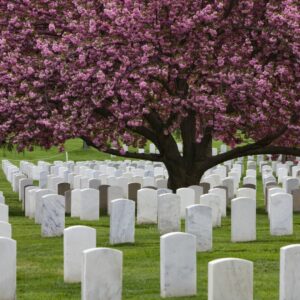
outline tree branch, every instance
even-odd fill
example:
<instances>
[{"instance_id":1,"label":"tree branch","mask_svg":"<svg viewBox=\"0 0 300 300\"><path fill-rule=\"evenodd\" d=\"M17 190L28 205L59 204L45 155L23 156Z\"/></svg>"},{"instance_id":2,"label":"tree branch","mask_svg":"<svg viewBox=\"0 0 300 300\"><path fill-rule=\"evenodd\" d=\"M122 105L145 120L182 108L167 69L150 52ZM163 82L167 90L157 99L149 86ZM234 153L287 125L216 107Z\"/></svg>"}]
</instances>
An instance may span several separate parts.
<instances>
[{"instance_id":1,"label":"tree branch","mask_svg":"<svg viewBox=\"0 0 300 300\"><path fill-rule=\"evenodd\" d=\"M163 160L162 159L161 155L157 154L140 153L136 153L127 151L126 152L122 154L119 150L110 148L105 150L101 149L100 149L92 142L86 138L84 137L82 137L80 138L86 142L88 146L91 146L100 151L108 154L115 155L121 157L128 158L145 160L152 161L157 161L161 162Z\"/></svg>"},{"instance_id":2,"label":"tree branch","mask_svg":"<svg viewBox=\"0 0 300 300\"><path fill-rule=\"evenodd\" d=\"M187 117L184 118L180 125L182 141L183 143L183 156L186 163L191 164L195 159L195 147L194 149L195 141L195 113L191 112L190 112Z\"/></svg>"},{"instance_id":3,"label":"tree branch","mask_svg":"<svg viewBox=\"0 0 300 300\"><path fill-rule=\"evenodd\" d=\"M231 150L221 154L211 157L209 164L211 167L229 160L244 156L258 154L266 154L261 152L266 150L268 145L269 147L268 149L272 149L270 147L269 145L274 141L281 136L287 131L288 127L289 126L284 126L276 132L272 134L268 135L262 139L254 143L242 146L239 146ZM295 117L293 115L291 118L291 122L295 121ZM285 147L284 147L286 149L290 149Z\"/></svg>"},{"instance_id":4,"label":"tree branch","mask_svg":"<svg viewBox=\"0 0 300 300\"><path fill-rule=\"evenodd\" d=\"M195 149L196 160L203 160L211 157L212 155L212 128L208 126L204 128L204 134L202 139L201 142L196 144L195 146L196 150Z\"/></svg>"},{"instance_id":5,"label":"tree branch","mask_svg":"<svg viewBox=\"0 0 300 300\"><path fill-rule=\"evenodd\" d=\"M300 156L300 148L293 147L273 146L265 146L265 147L254 149L250 149L241 153L235 152L237 153L232 154L230 159L234 159L240 157L252 155L274 154L278 154L278 155L282 154L296 156ZM222 163L228 160L224 155L223 157L221 157L217 160L218 164ZM209 167L211 167L216 165L216 163L214 163L214 164Z\"/></svg>"},{"instance_id":6,"label":"tree branch","mask_svg":"<svg viewBox=\"0 0 300 300\"><path fill-rule=\"evenodd\" d=\"M136 127L126 125L126 128L131 131L144 137L152 142L157 146L158 142L158 140L154 132L144 126L140 126ZM112 112L105 108L98 108L94 110L94 112L106 118L111 117L117 120L117 119L113 114Z\"/></svg>"},{"instance_id":7,"label":"tree branch","mask_svg":"<svg viewBox=\"0 0 300 300\"><path fill-rule=\"evenodd\" d=\"M139 153L130 152L128 151L123 154L121 154L119 150L113 149L101 150L100 148L100 151L113 155L119 156L120 157L136 159L152 161L162 162L162 158L161 155L157 154Z\"/></svg>"},{"instance_id":8,"label":"tree branch","mask_svg":"<svg viewBox=\"0 0 300 300\"><path fill-rule=\"evenodd\" d=\"M227 6L224 11L223 17L224 19L228 18L234 8L238 3L238 0L229 0L229 4Z\"/></svg>"}]
</instances>

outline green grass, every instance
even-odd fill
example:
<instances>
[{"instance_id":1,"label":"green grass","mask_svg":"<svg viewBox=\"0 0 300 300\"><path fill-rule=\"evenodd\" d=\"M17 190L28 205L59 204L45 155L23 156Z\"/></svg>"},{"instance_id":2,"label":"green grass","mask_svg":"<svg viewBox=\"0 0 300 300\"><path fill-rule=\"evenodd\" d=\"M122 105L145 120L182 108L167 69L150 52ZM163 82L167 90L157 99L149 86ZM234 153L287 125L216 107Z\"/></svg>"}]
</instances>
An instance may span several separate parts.
<instances>
[{"instance_id":1,"label":"green grass","mask_svg":"<svg viewBox=\"0 0 300 300\"><path fill-rule=\"evenodd\" d=\"M0 188L5 194L7 203L10 207L10 222L13 227L13 237L17 242L17 299L39 300L74 299L80 299L80 284L66 284L63 280L63 238L40 238L40 225L35 225L33 221L23 216L20 203L17 199L17 194L12 191L1 170L0 173ZM194 299L207 300L207 266L209 261L220 258L233 257L247 259L254 262L254 300L271 300L278 299L279 285L279 251L280 247L300 241L300 215L294 214L294 235L285 237L270 237L268 220L263 208L263 200L261 182L259 177L258 193L257 226L257 241L249 243L230 243L230 215L222 220L222 227L214 230L213 251L208 253L199 253L197 266L198 270L198 297L169 298L173 299ZM124 252L123 285L123 300L132 299L151 300L160 299L159 260L159 236L156 226L142 226L136 225L135 245L125 245L114 247ZM109 217L102 217L96 222L83 222L78 219L66 217L66 227L79 224L91 226L97 229L97 247L109 247ZM81 151L81 142L77 140L68 141L69 159L77 160L94 159L106 159L111 157L92 149ZM47 152L37 149L32 153L17 154L5 152L5 159L38 159L57 155L57 150L53 149ZM60 154L48 160L64 159L64 154Z\"/></svg>"},{"instance_id":2,"label":"green grass","mask_svg":"<svg viewBox=\"0 0 300 300\"><path fill-rule=\"evenodd\" d=\"M34 163L40 160L51 162L58 160L65 160L66 158L65 152L59 152L57 148L54 147L47 151L44 150L36 146L33 152L26 151L22 152L17 152L16 150L10 151L3 149L0 150L0 159L7 159L11 160L16 164L21 160L26 160L31 161ZM82 141L79 139L74 139L72 140L68 140L65 145L65 149L68 153L68 159L76 161L81 160L98 160L111 159L111 155L100 152L93 148L89 146L88 150L82 150ZM113 159L121 159L116 157Z\"/></svg>"}]
</instances>

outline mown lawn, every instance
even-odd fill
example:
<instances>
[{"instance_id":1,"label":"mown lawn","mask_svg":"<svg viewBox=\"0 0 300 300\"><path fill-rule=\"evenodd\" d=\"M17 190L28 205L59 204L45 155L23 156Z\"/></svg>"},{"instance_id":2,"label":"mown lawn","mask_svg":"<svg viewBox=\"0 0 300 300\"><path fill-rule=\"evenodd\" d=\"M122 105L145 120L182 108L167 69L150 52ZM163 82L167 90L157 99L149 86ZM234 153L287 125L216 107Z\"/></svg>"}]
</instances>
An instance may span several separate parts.
<instances>
[{"instance_id":1,"label":"mown lawn","mask_svg":"<svg viewBox=\"0 0 300 300\"><path fill-rule=\"evenodd\" d=\"M23 216L20 203L17 199L17 194L13 193L1 170L0 175L0 189L4 192L7 203L10 207L10 222L13 227L13 237L17 242L17 299L39 300L58 299L80 299L80 284L65 284L63 280L63 238L40 238L40 226ZM279 251L280 247L300 241L300 218L299 214L294 214L294 235L286 237L270 237L268 219L264 211L261 183L259 178L258 193L257 226L257 241L249 243L230 243L230 215L222 220L222 227L214 230L214 245L212 253L198 253L198 297L169 298L173 299L194 299L207 300L207 263L214 259L228 257L236 257L250 260L254 262L254 300L271 300L278 299L279 285ZM123 251L124 257L123 284L123 299L140 299L151 300L160 299L159 266L159 235L155 226L136 226L136 243L132 245L125 245L114 247ZM99 222L82 222L78 219L66 217L66 226L81 224L91 226L97 229L97 247L110 247L108 243L109 237L109 218L102 215ZM92 149L82 152L80 140L68 141L69 159L76 160L109 159L109 156ZM48 161L64 159L64 153L60 154L54 149L47 152L37 149L33 152L22 154L2 152L2 159L45 159L51 157ZM184 223L181 227L184 231Z\"/></svg>"}]
</instances>

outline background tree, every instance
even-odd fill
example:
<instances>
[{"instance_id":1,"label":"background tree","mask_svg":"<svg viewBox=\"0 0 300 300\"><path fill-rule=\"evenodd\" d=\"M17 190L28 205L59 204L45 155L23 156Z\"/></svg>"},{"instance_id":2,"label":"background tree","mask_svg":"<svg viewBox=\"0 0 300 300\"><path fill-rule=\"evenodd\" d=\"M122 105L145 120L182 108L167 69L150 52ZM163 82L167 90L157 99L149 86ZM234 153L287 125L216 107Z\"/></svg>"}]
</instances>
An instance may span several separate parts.
<instances>
[{"instance_id":1,"label":"background tree","mask_svg":"<svg viewBox=\"0 0 300 300\"><path fill-rule=\"evenodd\" d=\"M24 0L14 1L0 0L0 139L3 144L16 144L20 150L38 145L48 148L52 145L62 145L67 138L81 137L89 144L104 152L125 157L164 162L170 174L169 187L176 188L198 183L205 170L230 159L253 154L280 154L300 155L298 139L300 131L300 4L298 0L268 1L247 0L243 1L231 0L88 0ZM141 154L122 151L122 144L140 145L148 140L153 142L161 154ZM212 139L218 139L231 146L233 150L211 157ZM179 153L173 133L180 130L184 154ZM243 146L238 146L242 140L252 141Z\"/></svg>"}]
</instances>

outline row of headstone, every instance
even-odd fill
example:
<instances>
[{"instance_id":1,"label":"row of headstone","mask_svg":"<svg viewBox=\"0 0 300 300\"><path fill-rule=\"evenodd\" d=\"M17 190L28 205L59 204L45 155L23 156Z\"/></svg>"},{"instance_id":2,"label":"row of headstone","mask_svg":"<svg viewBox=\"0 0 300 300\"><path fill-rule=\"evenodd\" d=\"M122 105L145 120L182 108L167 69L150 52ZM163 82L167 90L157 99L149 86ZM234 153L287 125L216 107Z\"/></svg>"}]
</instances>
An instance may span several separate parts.
<instances>
[{"instance_id":1,"label":"row of headstone","mask_svg":"<svg viewBox=\"0 0 300 300\"><path fill-rule=\"evenodd\" d=\"M194 235L187 233L176 233L175 232L161 236L160 249L160 272L161 298L175 297L194 296L197 294L197 264L196 253L197 243ZM213 300L253 300L253 263L249 261L240 259L228 258L211 261L208 266L208 299Z\"/></svg>"},{"instance_id":2,"label":"row of headstone","mask_svg":"<svg viewBox=\"0 0 300 300\"><path fill-rule=\"evenodd\" d=\"M196 239L194 235L186 233L170 233L165 235L161 236L160 253L161 260L160 262L161 276L160 280L161 288L161 294L162 298L173 297L193 296L197 294L197 282ZM253 263L247 260L231 258L212 260L208 265L208 300L253 300ZM300 293L300 245L290 245L280 249L280 300L297 299Z\"/></svg>"}]
</instances>

